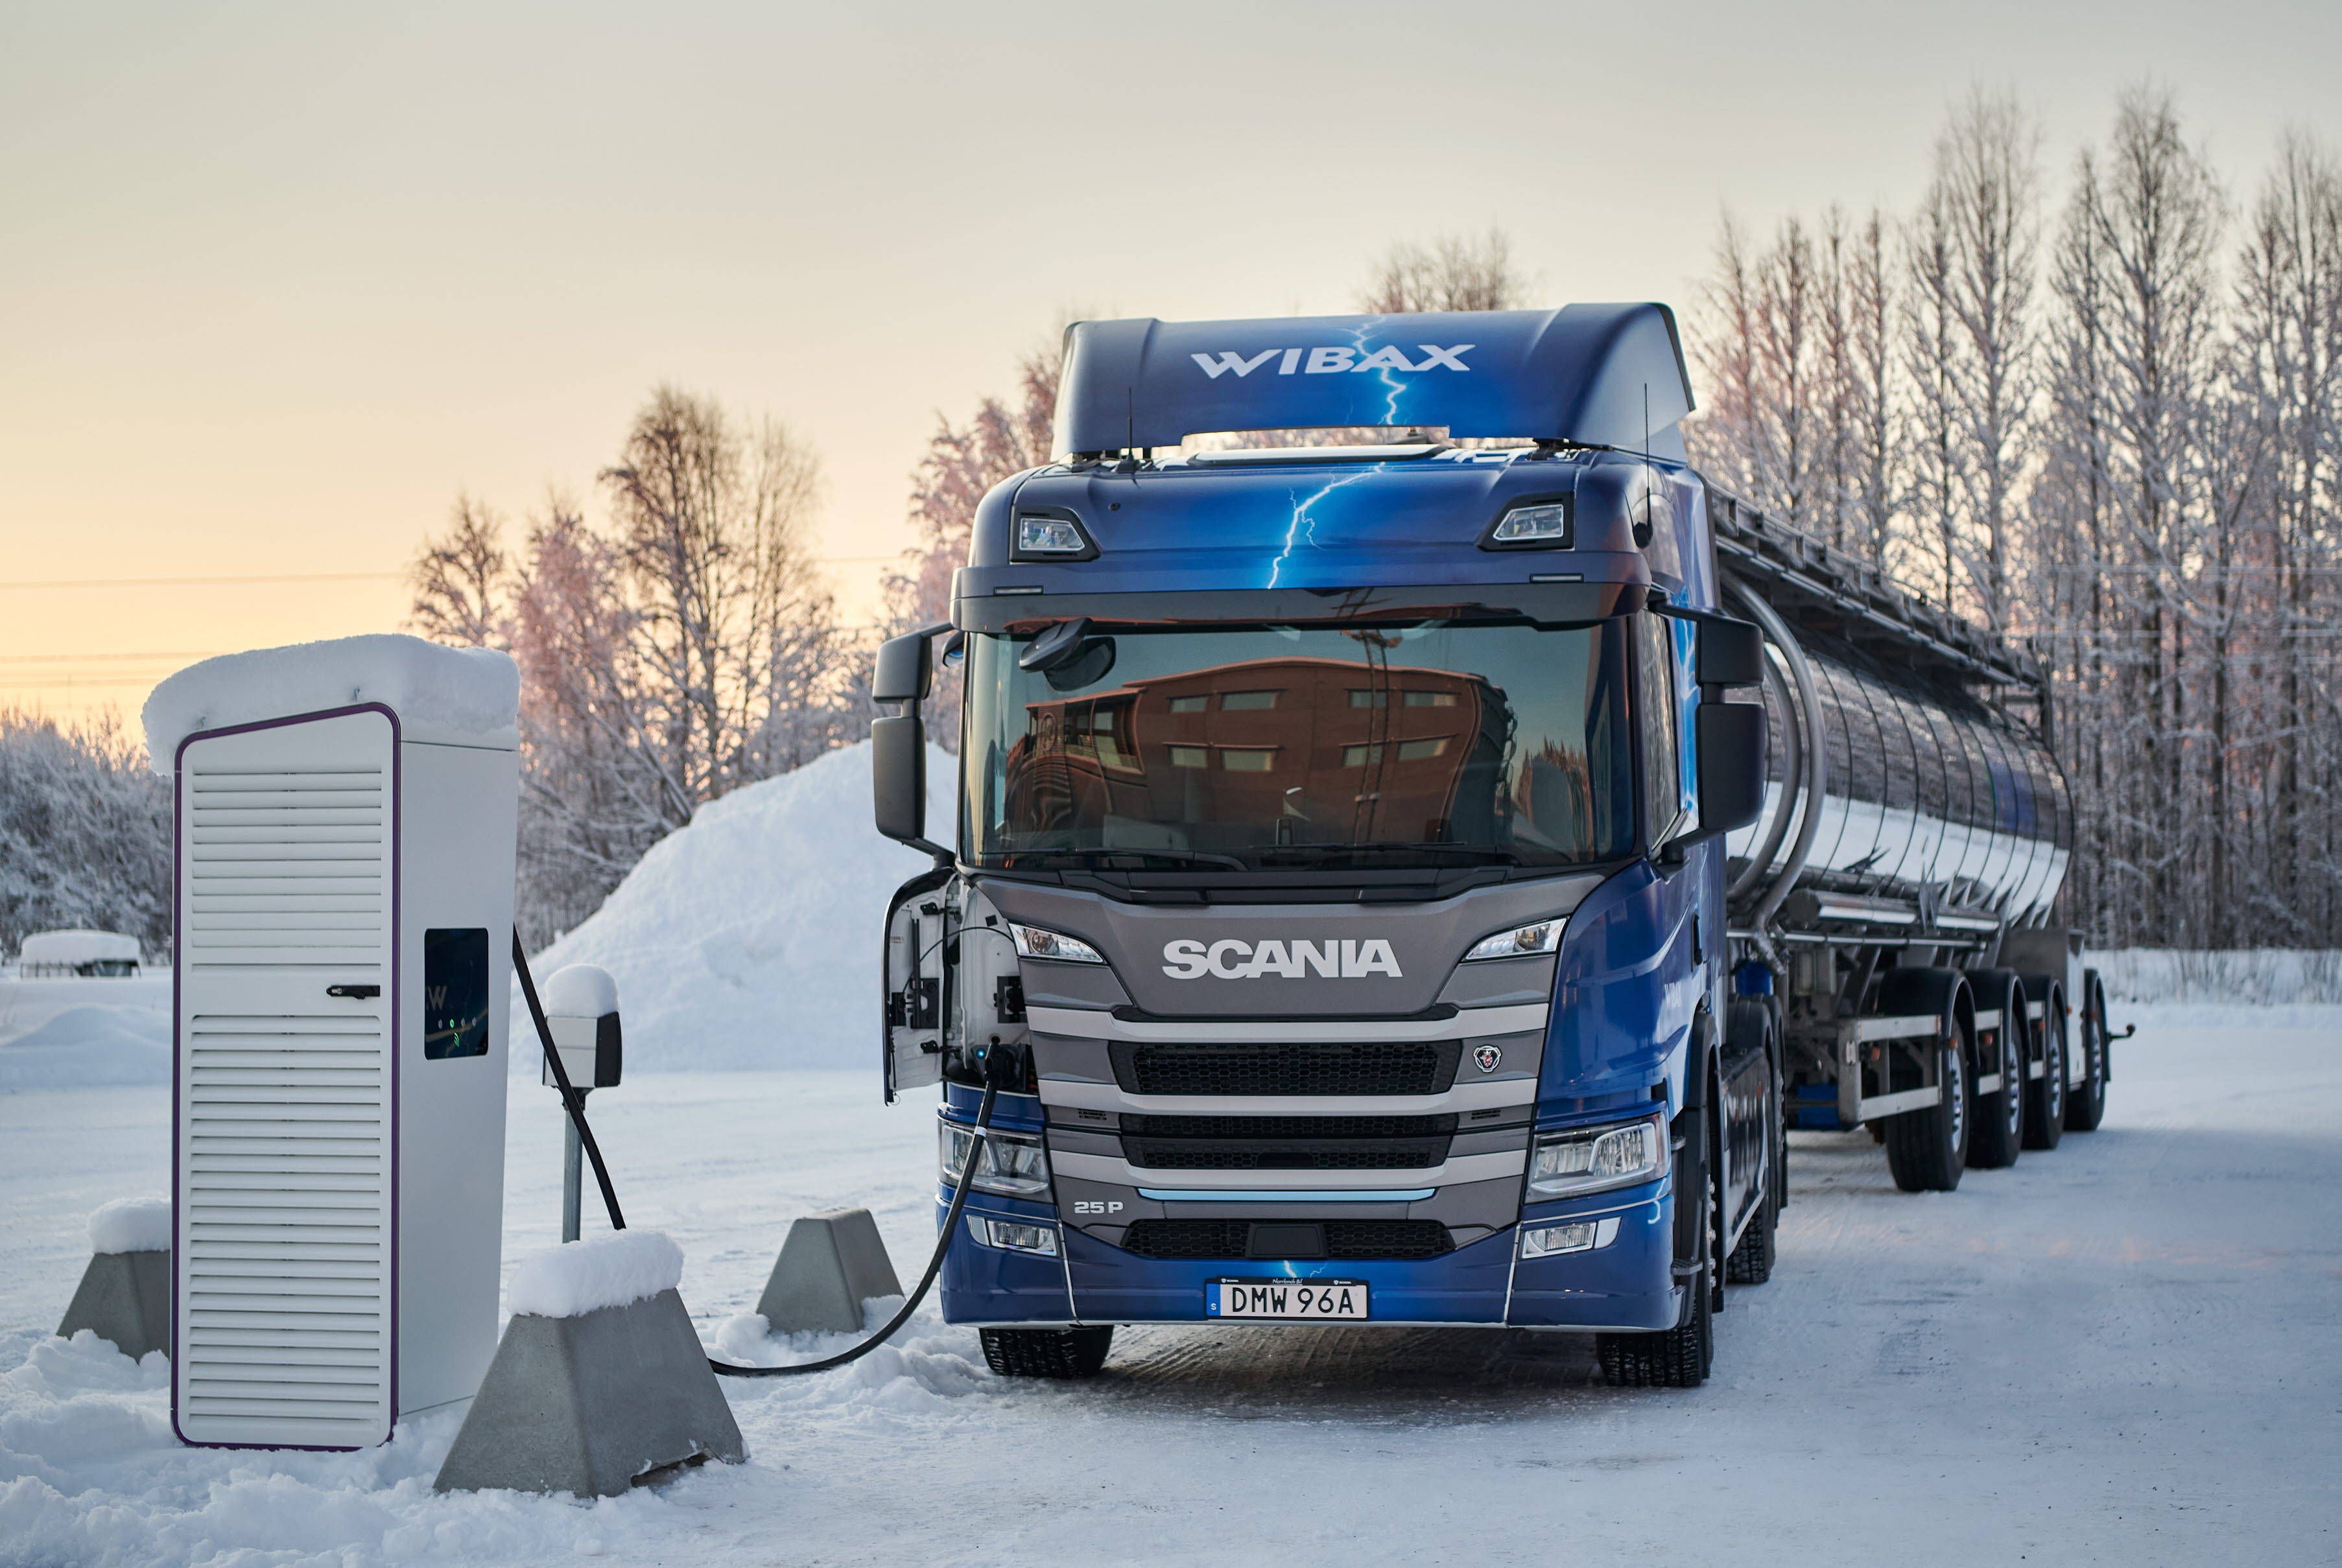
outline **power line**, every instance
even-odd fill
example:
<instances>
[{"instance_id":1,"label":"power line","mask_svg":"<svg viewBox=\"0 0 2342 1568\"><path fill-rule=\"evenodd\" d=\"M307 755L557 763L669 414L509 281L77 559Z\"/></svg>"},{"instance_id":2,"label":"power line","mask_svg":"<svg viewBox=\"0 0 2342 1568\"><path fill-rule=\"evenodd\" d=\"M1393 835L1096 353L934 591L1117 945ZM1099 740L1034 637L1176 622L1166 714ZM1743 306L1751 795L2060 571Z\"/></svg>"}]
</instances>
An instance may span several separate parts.
<instances>
[{"instance_id":1,"label":"power line","mask_svg":"<svg viewBox=\"0 0 2342 1568\"><path fill-rule=\"evenodd\" d=\"M131 579L94 579L0 582L0 589L96 589L168 586L309 584L313 583L397 580L405 576L404 573L349 573L305 574L166 577Z\"/></svg>"},{"instance_id":2,"label":"power line","mask_svg":"<svg viewBox=\"0 0 2342 1568\"><path fill-rule=\"evenodd\" d=\"M156 661L176 659L198 659L216 656L217 651L180 651L171 652L103 654L58 654L0 655L0 663L20 664L28 663L80 663Z\"/></svg>"}]
</instances>

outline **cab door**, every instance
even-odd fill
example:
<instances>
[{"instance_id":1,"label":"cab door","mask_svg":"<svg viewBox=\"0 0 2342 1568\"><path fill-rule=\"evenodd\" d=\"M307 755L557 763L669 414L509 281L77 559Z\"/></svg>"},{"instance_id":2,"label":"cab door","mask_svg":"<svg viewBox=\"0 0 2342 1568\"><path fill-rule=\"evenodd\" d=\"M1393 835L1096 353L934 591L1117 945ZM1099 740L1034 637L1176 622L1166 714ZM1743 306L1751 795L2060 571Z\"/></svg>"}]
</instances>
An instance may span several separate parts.
<instances>
[{"instance_id":1,"label":"cab door","mask_svg":"<svg viewBox=\"0 0 2342 1568\"><path fill-rule=\"evenodd\" d=\"M936 1084L941 1081L947 1047L951 997L946 994L948 945L956 915L949 884L955 873L940 866L924 873L903 884L892 897L886 918L882 989L882 1059L886 1103L892 1104L900 1091Z\"/></svg>"}]
</instances>

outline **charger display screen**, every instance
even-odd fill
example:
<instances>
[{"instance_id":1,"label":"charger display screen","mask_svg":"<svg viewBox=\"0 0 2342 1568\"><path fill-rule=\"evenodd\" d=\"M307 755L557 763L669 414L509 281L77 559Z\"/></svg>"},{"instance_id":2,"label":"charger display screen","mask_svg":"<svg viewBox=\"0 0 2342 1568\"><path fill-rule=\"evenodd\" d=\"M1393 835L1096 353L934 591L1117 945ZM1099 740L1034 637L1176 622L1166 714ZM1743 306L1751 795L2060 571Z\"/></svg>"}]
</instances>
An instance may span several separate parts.
<instances>
[{"instance_id":1,"label":"charger display screen","mask_svg":"<svg viewBox=\"0 0 2342 1568\"><path fill-rule=\"evenodd\" d=\"M424 940L425 1058L434 1060L485 1055L489 1049L489 935L485 928L428 928Z\"/></svg>"}]
</instances>

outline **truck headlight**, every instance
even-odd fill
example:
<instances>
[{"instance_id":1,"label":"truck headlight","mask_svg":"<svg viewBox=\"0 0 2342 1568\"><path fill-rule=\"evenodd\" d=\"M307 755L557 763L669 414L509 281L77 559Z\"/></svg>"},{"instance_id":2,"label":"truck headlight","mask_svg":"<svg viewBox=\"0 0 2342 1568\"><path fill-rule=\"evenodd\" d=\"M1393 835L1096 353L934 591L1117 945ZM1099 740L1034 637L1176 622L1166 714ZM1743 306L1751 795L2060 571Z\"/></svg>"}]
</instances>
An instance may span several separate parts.
<instances>
[{"instance_id":1,"label":"truck headlight","mask_svg":"<svg viewBox=\"0 0 2342 1568\"><path fill-rule=\"evenodd\" d=\"M1011 923L1009 928L1018 954L1023 957L1076 963L1102 964L1106 961L1096 948L1077 939L1047 930Z\"/></svg>"},{"instance_id":2,"label":"truck headlight","mask_svg":"<svg viewBox=\"0 0 2342 1568\"><path fill-rule=\"evenodd\" d=\"M1655 1178L1662 1168L1666 1142L1662 1119L1656 1116L1626 1124L1546 1134L1535 1141L1530 1162L1527 1188L1531 1199L1551 1199L1635 1184Z\"/></svg>"},{"instance_id":3,"label":"truck headlight","mask_svg":"<svg viewBox=\"0 0 2342 1568\"><path fill-rule=\"evenodd\" d=\"M985 1136L983 1155L971 1182L974 1189L1003 1195L1046 1201L1051 1186L1046 1151L1037 1136L990 1131ZM943 1181L956 1185L975 1136L972 1130L946 1122L941 1124L939 1157Z\"/></svg>"},{"instance_id":4,"label":"truck headlight","mask_svg":"<svg viewBox=\"0 0 2342 1568\"><path fill-rule=\"evenodd\" d=\"M1490 935L1475 944L1465 955L1464 962L1549 954L1557 950L1566 924L1566 919L1555 918Z\"/></svg>"}]
</instances>

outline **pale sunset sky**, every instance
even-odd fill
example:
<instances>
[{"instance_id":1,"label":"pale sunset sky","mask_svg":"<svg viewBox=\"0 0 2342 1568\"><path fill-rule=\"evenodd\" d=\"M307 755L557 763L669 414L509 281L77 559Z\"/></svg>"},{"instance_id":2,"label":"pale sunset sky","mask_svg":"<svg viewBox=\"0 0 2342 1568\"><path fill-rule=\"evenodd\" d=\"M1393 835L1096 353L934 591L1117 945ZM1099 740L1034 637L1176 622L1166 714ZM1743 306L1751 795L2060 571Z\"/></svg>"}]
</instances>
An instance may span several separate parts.
<instances>
[{"instance_id":1,"label":"pale sunset sky","mask_svg":"<svg viewBox=\"0 0 2342 1568\"><path fill-rule=\"evenodd\" d=\"M1646 297L1692 307L1726 206L1762 235L1787 215L1914 201L1947 105L1975 85L2012 88L2040 115L2049 222L2077 148L2104 138L2121 86L2149 76L2176 87L2190 128L2246 203L2287 124L2342 145L2342 4L2297 0L1940 5L1195 4L1183 5L65 4L0 0L0 701L74 714L111 704L131 720L156 678L209 654L398 627L408 607L401 571L462 490L518 517L554 485L587 501L633 411L662 379L786 423L817 447L826 478L818 547L854 619L874 615L882 564L907 543L906 480L939 414L961 420L1066 313L1200 318L1343 310L1391 243L1504 228L1543 303Z\"/></svg>"}]
</instances>

